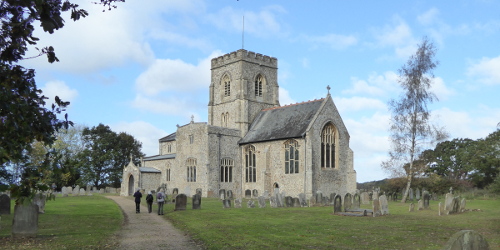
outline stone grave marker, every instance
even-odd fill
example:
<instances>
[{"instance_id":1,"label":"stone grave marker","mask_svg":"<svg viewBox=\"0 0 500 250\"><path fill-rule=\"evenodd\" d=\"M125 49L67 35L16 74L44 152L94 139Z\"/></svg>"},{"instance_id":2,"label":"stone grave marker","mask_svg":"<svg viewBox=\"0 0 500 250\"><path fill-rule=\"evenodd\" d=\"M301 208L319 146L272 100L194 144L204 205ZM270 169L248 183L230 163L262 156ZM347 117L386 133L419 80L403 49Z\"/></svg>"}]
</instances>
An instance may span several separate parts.
<instances>
[{"instance_id":1,"label":"stone grave marker","mask_svg":"<svg viewBox=\"0 0 500 250\"><path fill-rule=\"evenodd\" d=\"M307 203L306 196L304 193L300 193L299 196L299 200L301 207L307 207Z\"/></svg>"},{"instance_id":2,"label":"stone grave marker","mask_svg":"<svg viewBox=\"0 0 500 250\"><path fill-rule=\"evenodd\" d=\"M219 192L219 198L222 200L226 199L226 193L225 189L220 189Z\"/></svg>"},{"instance_id":3,"label":"stone grave marker","mask_svg":"<svg viewBox=\"0 0 500 250\"><path fill-rule=\"evenodd\" d=\"M223 199L225 200L222 200L223 206L223 208L231 208L231 200L227 199Z\"/></svg>"},{"instance_id":4,"label":"stone grave marker","mask_svg":"<svg viewBox=\"0 0 500 250\"><path fill-rule=\"evenodd\" d=\"M439 202L438 207L438 214L440 217L443 213L443 207L442 202Z\"/></svg>"},{"instance_id":5,"label":"stone grave marker","mask_svg":"<svg viewBox=\"0 0 500 250\"><path fill-rule=\"evenodd\" d=\"M284 207L283 199L283 195L281 193L277 193L279 194L276 194L277 207Z\"/></svg>"},{"instance_id":6,"label":"stone grave marker","mask_svg":"<svg viewBox=\"0 0 500 250\"><path fill-rule=\"evenodd\" d=\"M379 199L374 199L373 202L372 206L373 208L373 217L376 217L381 215L381 208Z\"/></svg>"},{"instance_id":7,"label":"stone grave marker","mask_svg":"<svg viewBox=\"0 0 500 250\"><path fill-rule=\"evenodd\" d=\"M447 193L445 196L445 198L444 209L446 214L450 211L452 210L453 206L453 202L454 198L452 194L451 193Z\"/></svg>"},{"instance_id":8,"label":"stone grave marker","mask_svg":"<svg viewBox=\"0 0 500 250\"><path fill-rule=\"evenodd\" d=\"M485 250L489 249L489 245L485 238L483 238L480 234L475 231L471 230L463 230L454 234L448 241L442 250L453 250L457 249L472 250Z\"/></svg>"},{"instance_id":9,"label":"stone grave marker","mask_svg":"<svg viewBox=\"0 0 500 250\"><path fill-rule=\"evenodd\" d=\"M373 192L370 192L368 193L369 201L371 201L373 200Z\"/></svg>"},{"instance_id":10,"label":"stone grave marker","mask_svg":"<svg viewBox=\"0 0 500 250\"><path fill-rule=\"evenodd\" d=\"M301 207L301 204L299 198L295 197L293 199L293 207Z\"/></svg>"},{"instance_id":11,"label":"stone grave marker","mask_svg":"<svg viewBox=\"0 0 500 250\"><path fill-rule=\"evenodd\" d=\"M11 213L11 201L10 197L6 194L1 194L0 197L0 215L6 215Z\"/></svg>"},{"instance_id":12,"label":"stone grave marker","mask_svg":"<svg viewBox=\"0 0 500 250\"><path fill-rule=\"evenodd\" d=\"M316 194L316 198L315 196L316 200L315 198L315 203L320 204L323 202L323 198L322 193L321 191L317 191Z\"/></svg>"},{"instance_id":13,"label":"stone grave marker","mask_svg":"<svg viewBox=\"0 0 500 250\"><path fill-rule=\"evenodd\" d=\"M420 190L417 188L416 187L415 196L416 200L420 200Z\"/></svg>"},{"instance_id":14,"label":"stone grave marker","mask_svg":"<svg viewBox=\"0 0 500 250\"><path fill-rule=\"evenodd\" d=\"M353 197L352 208L353 209L355 210L360 209L360 203L361 205L360 196L358 193L355 193Z\"/></svg>"},{"instance_id":15,"label":"stone grave marker","mask_svg":"<svg viewBox=\"0 0 500 250\"><path fill-rule=\"evenodd\" d=\"M238 198L234 200L234 208L242 208L242 202L241 198Z\"/></svg>"},{"instance_id":16,"label":"stone grave marker","mask_svg":"<svg viewBox=\"0 0 500 250\"><path fill-rule=\"evenodd\" d=\"M430 195L428 191L423 191L422 197L423 199L424 205L424 209L429 209L430 197Z\"/></svg>"},{"instance_id":17,"label":"stone grave marker","mask_svg":"<svg viewBox=\"0 0 500 250\"><path fill-rule=\"evenodd\" d=\"M414 212L415 207L414 203L411 203L409 207L409 212Z\"/></svg>"},{"instance_id":18,"label":"stone grave marker","mask_svg":"<svg viewBox=\"0 0 500 250\"><path fill-rule=\"evenodd\" d=\"M388 201L386 195L383 195L379 197L380 206L381 214L382 215L388 215L389 213L388 205Z\"/></svg>"},{"instance_id":19,"label":"stone grave marker","mask_svg":"<svg viewBox=\"0 0 500 250\"><path fill-rule=\"evenodd\" d=\"M79 195L84 196L86 195L86 192L84 188L80 188Z\"/></svg>"},{"instance_id":20,"label":"stone grave marker","mask_svg":"<svg viewBox=\"0 0 500 250\"><path fill-rule=\"evenodd\" d=\"M79 185L75 185L77 186L72 190L72 194L77 196L78 194L79 196L80 186Z\"/></svg>"},{"instance_id":21,"label":"stone grave marker","mask_svg":"<svg viewBox=\"0 0 500 250\"><path fill-rule=\"evenodd\" d=\"M176 197L178 194L178 188L174 188L172 192L172 202L175 203L176 201Z\"/></svg>"},{"instance_id":22,"label":"stone grave marker","mask_svg":"<svg viewBox=\"0 0 500 250\"><path fill-rule=\"evenodd\" d=\"M201 194L197 193L196 194L192 196L192 209L201 209Z\"/></svg>"},{"instance_id":23,"label":"stone grave marker","mask_svg":"<svg viewBox=\"0 0 500 250\"><path fill-rule=\"evenodd\" d=\"M227 197L226 195L227 199L233 200L231 199L235 198L233 197L233 193L232 190L227 190Z\"/></svg>"},{"instance_id":24,"label":"stone grave marker","mask_svg":"<svg viewBox=\"0 0 500 250\"><path fill-rule=\"evenodd\" d=\"M379 192L377 191L373 191L372 196L372 201L379 198Z\"/></svg>"},{"instance_id":25,"label":"stone grave marker","mask_svg":"<svg viewBox=\"0 0 500 250\"><path fill-rule=\"evenodd\" d=\"M277 205L276 196L272 196L269 198L270 202L270 207L273 208L277 208Z\"/></svg>"},{"instance_id":26,"label":"stone grave marker","mask_svg":"<svg viewBox=\"0 0 500 250\"><path fill-rule=\"evenodd\" d=\"M177 211L186 210L187 202L187 196L184 194L178 194L175 199L175 207L174 211Z\"/></svg>"},{"instance_id":27,"label":"stone grave marker","mask_svg":"<svg viewBox=\"0 0 500 250\"><path fill-rule=\"evenodd\" d=\"M361 200L361 203L365 205L368 204L370 204L370 200L368 192L362 192L360 196Z\"/></svg>"},{"instance_id":28,"label":"stone grave marker","mask_svg":"<svg viewBox=\"0 0 500 250\"><path fill-rule=\"evenodd\" d=\"M333 207L335 197L336 195L336 193L331 193L329 197L330 202Z\"/></svg>"},{"instance_id":29,"label":"stone grave marker","mask_svg":"<svg viewBox=\"0 0 500 250\"><path fill-rule=\"evenodd\" d=\"M67 195L66 191L66 187L63 186L61 189L61 193L64 198L64 196L66 193Z\"/></svg>"},{"instance_id":30,"label":"stone grave marker","mask_svg":"<svg viewBox=\"0 0 500 250\"><path fill-rule=\"evenodd\" d=\"M417 205L418 203L418 210L423 210L424 208L424 203L422 199L419 199Z\"/></svg>"},{"instance_id":31,"label":"stone grave marker","mask_svg":"<svg viewBox=\"0 0 500 250\"><path fill-rule=\"evenodd\" d=\"M14 216L12 226L12 236L16 238L29 237L36 237L38 230L38 209L37 205L33 204L25 206L20 204L15 206L14 210Z\"/></svg>"},{"instance_id":32,"label":"stone grave marker","mask_svg":"<svg viewBox=\"0 0 500 250\"><path fill-rule=\"evenodd\" d=\"M259 208L264 208L266 207L266 203L265 198L264 196L259 196L258 198L258 202Z\"/></svg>"},{"instance_id":33,"label":"stone grave marker","mask_svg":"<svg viewBox=\"0 0 500 250\"><path fill-rule=\"evenodd\" d=\"M466 202L465 198L463 198L460 203L460 207L459 212L465 212L466 208Z\"/></svg>"},{"instance_id":34,"label":"stone grave marker","mask_svg":"<svg viewBox=\"0 0 500 250\"><path fill-rule=\"evenodd\" d=\"M202 195L202 189L201 188L197 188L196 190L196 194L199 194L200 198Z\"/></svg>"},{"instance_id":35,"label":"stone grave marker","mask_svg":"<svg viewBox=\"0 0 500 250\"><path fill-rule=\"evenodd\" d=\"M253 200L251 199L247 201L247 208L255 208L255 204Z\"/></svg>"},{"instance_id":36,"label":"stone grave marker","mask_svg":"<svg viewBox=\"0 0 500 250\"><path fill-rule=\"evenodd\" d=\"M334 201L334 213L338 213L342 212L342 199L340 195L336 195Z\"/></svg>"},{"instance_id":37,"label":"stone grave marker","mask_svg":"<svg viewBox=\"0 0 500 250\"><path fill-rule=\"evenodd\" d=\"M460 204L459 197L454 197L453 200L452 210L448 213L458 213L460 210Z\"/></svg>"},{"instance_id":38,"label":"stone grave marker","mask_svg":"<svg viewBox=\"0 0 500 250\"><path fill-rule=\"evenodd\" d=\"M103 189L99 189L99 192L100 194L104 194L105 190Z\"/></svg>"},{"instance_id":39,"label":"stone grave marker","mask_svg":"<svg viewBox=\"0 0 500 250\"><path fill-rule=\"evenodd\" d=\"M350 193L346 193L346 195L344 197L344 211L347 212L352 210L352 195Z\"/></svg>"},{"instance_id":40,"label":"stone grave marker","mask_svg":"<svg viewBox=\"0 0 500 250\"><path fill-rule=\"evenodd\" d=\"M251 190L247 189L246 191L245 189L245 198L247 199L251 199Z\"/></svg>"},{"instance_id":41,"label":"stone grave marker","mask_svg":"<svg viewBox=\"0 0 500 250\"><path fill-rule=\"evenodd\" d=\"M258 190L256 189L255 188L252 192L252 196L253 198L257 198L258 196Z\"/></svg>"},{"instance_id":42,"label":"stone grave marker","mask_svg":"<svg viewBox=\"0 0 500 250\"><path fill-rule=\"evenodd\" d=\"M42 193L37 193L33 198L33 203L38 206L38 213L43 214L45 213L45 207L46 199L46 195Z\"/></svg>"},{"instance_id":43,"label":"stone grave marker","mask_svg":"<svg viewBox=\"0 0 500 250\"><path fill-rule=\"evenodd\" d=\"M409 200L412 201L414 200L414 192L412 188L410 188L409 193Z\"/></svg>"},{"instance_id":44,"label":"stone grave marker","mask_svg":"<svg viewBox=\"0 0 500 250\"><path fill-rule=\"evenodd\" d=\"M285 206L288 207L292 207L293 205L293 198L290 196L286 196L285 199Z\"/></svg>"}]
</instances>

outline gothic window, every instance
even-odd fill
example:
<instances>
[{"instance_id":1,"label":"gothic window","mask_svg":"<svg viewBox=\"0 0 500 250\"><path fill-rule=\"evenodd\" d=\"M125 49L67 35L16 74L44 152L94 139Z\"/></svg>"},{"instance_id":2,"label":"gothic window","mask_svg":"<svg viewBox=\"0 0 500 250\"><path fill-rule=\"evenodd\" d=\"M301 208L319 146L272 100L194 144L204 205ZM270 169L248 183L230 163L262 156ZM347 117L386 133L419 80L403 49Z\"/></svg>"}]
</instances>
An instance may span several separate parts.
<instances>
[{"instance_id":1,"label":"gothic window","mask_svg":"<svg viewBox=\"0 0 500 250\"><path fill-rule=\"evenodd\" d=\"M255 81L255 94L256 98L258 95L259 97L262 96L262 89L263 81L263 77L262 75L258 75Z\"/></svg>"},{"instance_id":2,"label":"gothic window","mask_svg":"<svg viewBox=\"0 0 500 250\"><path fill-rule=\"evenodd\" d=\"M256 182L256 162L255 147L251 145L250 145L246 147L245 152L245 167L246 179L245 177L246 182Z\"/></svg>"},{"instance_id":3,"label":"gothic window","mask_svg":"<svg viewBox=\"0 0 500 250\"><path fill-rule=\"evenodd\" d=\"M171 181L171 171L170 166L168 163L165 171L166 177L166 181Z\"/></svg>"},{"instance_id":4,"label":"gothic window","mask_svg":"<svg viewBox=\"0 0 500 250\"><path fill-rule=\"evenodd\" d=\"M187 172L187 182L196 182L196 159L190 158L186 160Z\"/></svg>"},{"instance_id":5,"label":"gothic window","mask_svg":"<svg viewBox=\"0 0 500 250\"><path fill-rule=\"evenodd\" d=\"M231 91L230 80L228 76L226 74L223 78L224 88L224 96L229 96L231 95Z\"/></svg>"},{"instance_id":6,"label":"gothic window","mask_svg":"<svg viewBox=\"0 0 500 250\"><path fill-rule=\"evenodd\" d=\"M321 136L321 167L324 168L335 168L336 166L335 162L336 158L336 129L333 124L329 123L323 128Z\"/></svg>"},{"instance_id":7,"label":"gothic window","mask_svg":"<svg viewBox=\"0 0 500 250\"><path fill-rule=\"evenodd\" d=\"M189 140L190 144L193 144L194 140L194 136L193 135L189 135Z\"/></svg>"},{"instance_id":8,"label":"gothic window","mask_svg":"<svg viewBox=\"0 0 500 250\"><path fill-rule=\"evenodd\" d=\"M297 141L293 140L289 140L285 142L285 174L288 174L299 173L299 153L298 148L299 146Z\"/></svg>"},{"instance_id":9,"label":"gothic window","mask_svg":"<svg viewBox=\"0 0 500 250\"><path fill-rule=\"evenodd\" d=\"M226 113L222 113L221 118L222 122L222 126L224 127L228 127L229 115L229 114L227 111Z\"/></svg>"},{"instance_id":10,"label":"gothic window","mask_svg":"<svg viewBox=\"0 0 500 250\"><path fill-rule=\"evenodd\" d=\"M234 164L232 159L227 159L227 158L221 160L220 171L220 182L232 182L233 170L233 166Z\"/></svg>"},{"instance_id":11,"label":"gothic window","mask_svg":"<svg viewBox=\"0 0 500 250\"><path fill-rule=\"evenodd\" d=\"M170 144L168 144L167 147L167 152L170 153L172 149L172 145Z\"/></svg>"}]
</instances>

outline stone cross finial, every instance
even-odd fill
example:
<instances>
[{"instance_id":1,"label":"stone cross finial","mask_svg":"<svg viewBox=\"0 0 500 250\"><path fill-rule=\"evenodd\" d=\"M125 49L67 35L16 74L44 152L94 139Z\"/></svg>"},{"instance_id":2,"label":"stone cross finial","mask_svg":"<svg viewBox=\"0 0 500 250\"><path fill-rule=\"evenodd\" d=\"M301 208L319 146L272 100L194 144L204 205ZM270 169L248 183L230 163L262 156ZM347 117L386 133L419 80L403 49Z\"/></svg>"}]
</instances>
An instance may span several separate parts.
<instances>
[{"instance_id":1,"label":"stone cross finial","mask_svg":"<svg viewBox=\"0 0 500 250\"><path fill-rule=\"evenodd\" d=\"M328 84L327 87L328 94L330 94L330 92L329 92L331 88L330 87Z\"/></svg>"},{"instance_id":2,"label":"stone cross finial","mask_svg":"<svg viewBox=\"0 0 500 250\"><path fill-rule=\"evenodd\" d=\"M191 118L191 123L194 123L194 115L192 115Z\"/></svg>"},{"instance_id":3,"label":"stone cross finial","mask_svg":"<svg viewBox=\"0 0 500 250\"><path fill-rule=\"evenodd\" d=\"M453 189L454 188L450 187L449 192L451 194L453 194Z\"/></svg>"}]
</instances>

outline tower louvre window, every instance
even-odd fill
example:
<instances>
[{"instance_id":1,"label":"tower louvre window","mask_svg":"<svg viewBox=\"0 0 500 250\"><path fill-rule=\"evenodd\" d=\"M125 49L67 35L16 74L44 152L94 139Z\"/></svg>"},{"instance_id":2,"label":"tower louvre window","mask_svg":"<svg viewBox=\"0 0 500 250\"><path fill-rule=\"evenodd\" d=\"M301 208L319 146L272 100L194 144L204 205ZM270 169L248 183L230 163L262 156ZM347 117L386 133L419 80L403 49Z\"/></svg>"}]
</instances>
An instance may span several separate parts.
<instances>
[{"instance_id":1,"label":"tower louvre window","mask_svg":"<svg viewBox=\"0 0 500 250\"><path fill-rule=\"evenodd\" d=\"M226 74L226 77L225 75L223 79L224 87L224 96L230 96L231 94L231 86L229 77Z\"/></svg>"},{"instance_id":2,"label":"tower louvre window","mask_svg":"<svg viewBox=\"0 0 500 250\"><path fill-rule=\"evenodd\" d=\"M258 97L262 96L262 91L263 79L262 75L261 75L257 76L257 77L255 81L255 87L254 85L255 92L255 96L257 97L258 95Z\"/></svg>"}]
</instances>

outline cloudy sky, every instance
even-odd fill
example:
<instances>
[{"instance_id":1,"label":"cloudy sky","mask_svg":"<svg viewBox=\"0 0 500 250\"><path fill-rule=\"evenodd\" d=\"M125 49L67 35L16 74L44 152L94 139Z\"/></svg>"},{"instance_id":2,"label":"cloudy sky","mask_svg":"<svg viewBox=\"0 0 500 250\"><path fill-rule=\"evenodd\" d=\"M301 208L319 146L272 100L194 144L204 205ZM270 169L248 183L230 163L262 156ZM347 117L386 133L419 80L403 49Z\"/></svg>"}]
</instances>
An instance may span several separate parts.
<instances>
[{"instance_id":1,"label":"cloudy sky","mask_svg":"<svg viewBox=\"0 0 500 250\"><path fill-rule=\"evenodd\" d=\"M322 98L327 94L327 85L350 133L350 146L354 152L354 165L360 182L383 179L390 176L381 170L380 163L386 158L389 147L387 127L390 116L387 106L388 101L399 96L401 90L397 83L399 69L408 59L425 35L436 45L439 65L434 72L436 76L432 90L440 100L430 105L436 122L446 127L452 138L482 138L493 132L500 120L500 2L491 0L473 1L377 1L231 0L153 0L139 1L129 0L110 11L103 12L103 8L88 1L78 1L91 15L75 23L66 16L66 26L52 35L37 33L41 40L39 47L54 46L60 63L48 64L44 58L27 60L24 65L37 70L37 82L47 96L59 95L63 100L70 101L69 118L76 123L91 127L103 122L117 132L127 132L143 143L143 152L149 155L158 155L158 139L176 131L176 125L188 124L193 114L196 122L207 122L208 87L210 83L210 59L243 48L247 50L278 58L279 71L280 101L282 105Z\"/></svg>"}]
</instances>

